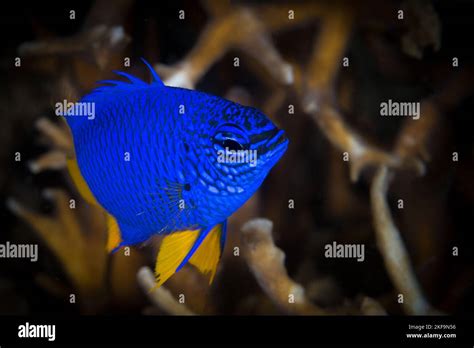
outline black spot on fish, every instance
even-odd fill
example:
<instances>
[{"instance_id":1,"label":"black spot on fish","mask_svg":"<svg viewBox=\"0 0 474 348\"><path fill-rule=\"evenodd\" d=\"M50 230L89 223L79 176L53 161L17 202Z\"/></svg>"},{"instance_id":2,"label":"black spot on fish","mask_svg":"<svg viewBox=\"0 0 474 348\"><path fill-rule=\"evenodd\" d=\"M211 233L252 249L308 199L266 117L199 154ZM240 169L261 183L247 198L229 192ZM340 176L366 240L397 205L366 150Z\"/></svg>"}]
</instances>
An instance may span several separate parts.
<instances>
[{"instance_id":1,"label":"black spot on fish","mask_svg":"<svg viewBox=\"0 0 474 348\"><path fill-rule=\"evenodd\" d=\"M188 183L187 182L184 186L184 190L189 191L190 191L191 187L192 186Z\"/></svg>"}]
</instances>

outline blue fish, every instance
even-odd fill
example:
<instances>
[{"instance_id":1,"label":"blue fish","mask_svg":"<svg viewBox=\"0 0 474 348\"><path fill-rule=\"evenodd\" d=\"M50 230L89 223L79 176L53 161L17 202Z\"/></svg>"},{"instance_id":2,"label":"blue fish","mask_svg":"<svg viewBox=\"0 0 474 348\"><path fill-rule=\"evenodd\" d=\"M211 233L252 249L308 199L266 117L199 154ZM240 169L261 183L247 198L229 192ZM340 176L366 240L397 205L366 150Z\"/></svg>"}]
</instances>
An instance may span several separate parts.
<instances>
[{"instance_id":1,"label":"blue fish","mask_svg":"<svg viewBox=\"0 0 474 348\"><path fill-rule=\"evenodd\" d=\"M227 218L246 202L258 189L269 172L287 149L288 141L283 130L278 129L259 109L240 105L220 97L193 90L166 86L147 62L143 60L154 77L150 84L123 72L115 72L129 81L106 80L63 114L73 135L78 170L73 177L79 186L86 185L84 189L113 217L120 232L120 247L140 243L157 234L166 235L160 246L155 269L158 287L188 262L213 279L225 242Z\"/></svg>"}]
</instances>

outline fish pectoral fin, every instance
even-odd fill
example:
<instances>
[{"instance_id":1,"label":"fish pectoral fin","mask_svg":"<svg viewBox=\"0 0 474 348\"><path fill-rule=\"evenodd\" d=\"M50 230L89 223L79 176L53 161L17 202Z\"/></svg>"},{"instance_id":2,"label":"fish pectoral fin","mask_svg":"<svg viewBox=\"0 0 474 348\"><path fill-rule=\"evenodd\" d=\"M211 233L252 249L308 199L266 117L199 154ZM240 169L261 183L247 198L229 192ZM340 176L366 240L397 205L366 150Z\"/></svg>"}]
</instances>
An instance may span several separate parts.
<instances>
[{"instance_id":1,"label":"fish pectoral fin","mask_svg":"<svg viewBox=\"0 0 474 348\"><path fill-rule=\"evenodd\" d=\"M217 266L223 251L223 247L225 242L226 230L226 222L216 225L205 237L200 246L188 261L195 266L199 271L205 275L209 275L209 284L211 284L215 276L217 270Z\"/></svg>"},{"instance_id":2,"label":"fish pectoral fin","mask_svg":"<svg viewBox=\"0 0 474 348\"><path fill-rule=\"evenodd\" d=\"M107 243L106 248L107 252L115 252L119 247L122 240L119 226L116 220L112 215L109 214L108 213L106 217L107 221Z\"/></svg>"},{"instance_id":3,"label":"fish pectoral fin","mask_svg":"<svg viewBox=\"0 0 474 348\"><path fill-rule=\"evenodd\" d=\"M180 265L192 249L201 232L200 230L185 230L187 231L176 232L169 235L164 238L161 243L156 262L155 270L156 282L155 287L159 287L175 273Z\"/></svg>"}]
</instances>

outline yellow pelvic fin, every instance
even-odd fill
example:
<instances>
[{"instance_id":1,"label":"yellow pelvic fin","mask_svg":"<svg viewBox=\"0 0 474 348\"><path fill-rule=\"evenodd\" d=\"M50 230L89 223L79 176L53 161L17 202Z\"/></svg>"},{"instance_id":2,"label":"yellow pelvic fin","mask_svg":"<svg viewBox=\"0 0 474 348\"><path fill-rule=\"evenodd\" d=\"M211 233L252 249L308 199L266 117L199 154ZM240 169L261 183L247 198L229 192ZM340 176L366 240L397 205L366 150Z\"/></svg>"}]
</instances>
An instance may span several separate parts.
<instances>
[{"instance_id":1,"label":"yellow pelvic fin","mask_svg":"<svg viewBox=\"0 0 474 348\"><path fill-rule=\"evenodd\" d=\"M155 268L155 274L157 281L154 287L160 287L167 279L173 275L180 264L190 251L199 235L200 230L186 230L188 231L177 232L170 234L163 239L159 250Z\"/></svg>"},{"instance_id":2,"label":"yellow pelvic fin","mask_svg":"<svg viewBox=\"0 0 474 348\"><path fill-rule=\"evenodd\" d=\"M221 255L221 238L223 231L223 224L218 224L209 232L198 249L195 252L190 259L189 262L195 266L199 271L205 275L210 275L209 280L209 284L211 284L213 280L216 273L218 263L220 259Z\"/></svg>"}]
</instances>

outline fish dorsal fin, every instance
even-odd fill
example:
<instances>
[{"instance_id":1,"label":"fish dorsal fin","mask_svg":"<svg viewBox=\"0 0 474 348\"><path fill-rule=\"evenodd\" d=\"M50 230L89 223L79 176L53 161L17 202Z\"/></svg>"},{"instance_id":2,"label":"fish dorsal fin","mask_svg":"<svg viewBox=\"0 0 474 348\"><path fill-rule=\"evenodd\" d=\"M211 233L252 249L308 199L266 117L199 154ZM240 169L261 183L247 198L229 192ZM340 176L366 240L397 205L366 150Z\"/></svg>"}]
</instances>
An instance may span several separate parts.
<instances>
[{"instance_id":1,"label":"fish dorsal fin","mask_svg":"<svg viewBox=\"0 0 474 348\"><path fill-rule=\"evenodd\" d=\"M124 72L120 71L112 71L116 74L129 80L128 82L117 80L101 80L96 83L106 86L100 86L92 91L92 93L112 91L121 90L129 90L151 86L149 84L142 80L134 76ZM151 85L159 86L165 86L161 79L151 65L143 58L140 59L142 60L149 70L153 78Z\"/></svg>"},{"instance_id":2,"label":"fish dorsal fin","mask_svg":"<svg viewBox=\"0 0 474 348\"><path fill-rule=\"evenodd\" d=\"M153 83L157 84L158 85L165 86L164 84L158 75L153 67L142 57L141 59L148 68L150 72L152 75L153 79Z\"/></svg>"},{"instance_id":3,"label":"fish dorsal fin","mask_svg":"<svg viewBox=\"0 0 474 348\"><path fill-rule=\"evenodd\" d=\"M115 70L114 73L118 75L128 79L131 83L131 85L139 86L143 86L144 87L148 85L142 80L132 75L128 74L124 72L118 71ZM109 81L110 83L110 80Z\"/></svg>"}]
</instances>

